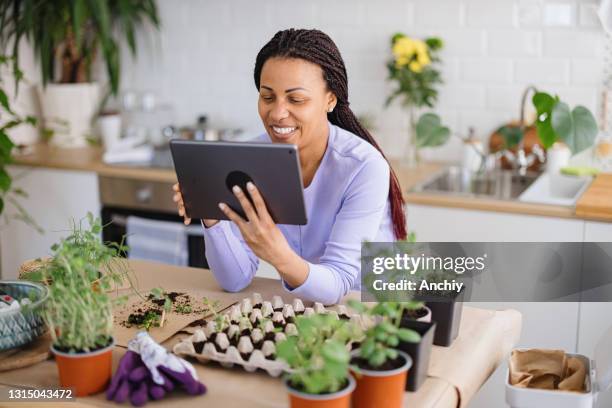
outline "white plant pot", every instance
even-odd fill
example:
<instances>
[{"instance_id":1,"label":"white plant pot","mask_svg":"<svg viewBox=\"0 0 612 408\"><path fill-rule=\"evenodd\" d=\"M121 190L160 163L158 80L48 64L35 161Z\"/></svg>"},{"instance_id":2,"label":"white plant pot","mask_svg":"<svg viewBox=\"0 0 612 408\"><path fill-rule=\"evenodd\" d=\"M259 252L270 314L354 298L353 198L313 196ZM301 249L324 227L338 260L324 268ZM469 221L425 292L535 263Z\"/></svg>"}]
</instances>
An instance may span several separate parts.
<instances>
[{"instance_id":1,"label":"white plant pot","mask_svg":"<svg viewBox=\"0 0 612 408\"><path fill-rule=\"evenodd\" d=\"M24 118L29 115L36 117L40 116L38 109L37 93L35 87L22 82L19 85L19 92L15 96L13 83L14 79L12 73L2 71L0 75L7 76L6 84L11 84L4 89L7 91L12 110L17 114ZM8 131L8 135L14 144L19 145L32 145L37 143L39 139L39 131L37 126L24 123L16 127L12 128ZM0 117L0 125L5 125L8 120L8 117Z\"/></svg>"},{"instance_id":2,"label":"white plant pot","mask_svg":"<svg viewBox=\"0 0 612 408\"><path fill-rule=\"evenodd\" d=\"M92 122L100 101L100 86L96 83L79 83L77 84L48 84L46 88L38 87L38 91L43 119L43 129L54 131L50 143L57 146L66 147L82 147L87 145L87 137L92 136Z\"/></svg>"}]
</instances>

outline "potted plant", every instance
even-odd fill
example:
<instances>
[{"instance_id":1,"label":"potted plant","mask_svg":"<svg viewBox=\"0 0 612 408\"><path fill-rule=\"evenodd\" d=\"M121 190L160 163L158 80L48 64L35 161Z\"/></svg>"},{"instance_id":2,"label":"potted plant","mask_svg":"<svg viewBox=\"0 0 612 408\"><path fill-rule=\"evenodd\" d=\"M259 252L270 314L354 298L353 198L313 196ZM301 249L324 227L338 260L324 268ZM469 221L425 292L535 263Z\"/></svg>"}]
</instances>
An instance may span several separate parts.
<instances>
[{"instance_id":1,"label":"potted plant","mask_svg":"<svg viewBox=\"0 0 612 408\"><path fill-rule=\"evenodd\" d=\"M433 108L437 102L438 94L436 87L443 82L440 72L436 66L440 61L438 54L443 46L442 40L436 37L431 37L424 40L410 37L402 33L396 33L391 40L391 46L392 56L387 63L388 75L389 80L397 83L397 87L386 100L386 107L397 98L401 98L402 106L408 110L409 118L409 137L406 145L405 164L412 167L420 162L419 148L440 146L448 140L450 135L450 130L441 124L441 120L436 114L426 113L417 119L417 110L423 108Z\"/></svg>"},{"instance_id":2,"label":"potted plant","mask_svg":"<svg viewBox=\"0 0 612 408\"><path fill-rule=\"evenodd\" d=\"M463 289L459 292L455 291L441 291L437 293L428 293L426 304L431 311L432 315L432 319L437 325L433 342L436 345L446 347L450 346L457 337L459 332L463 308L463 299L465 291ZM438 282L434 276L427 279L431 282Z\"/></svg>"},{"instance_id":3,"label":"potted plant","mask_svg":"<svg viewBox=\"0 0 612 408\"><path fill-rule=\"evenodd\" d=\"M51 282L47 305L43 313L43 317L49 328L53 343L51 349L55 356L58 367L61 387L74 389L76 396L90 395L104 390L111 376L113 339L113 321L112 308L118 302L122 301L124 297L111 297L109 292L113 285L122 281L128 273L127 261L117 257L125 248L118 246L106 246L99 237L102 226L99 220L88 214L89 227L85 228L81 224L73 226L71 235L52 246L53 258L39 270L43 279Z\"/></svg>"},{"instance_id":4,"label":"potted plant","mask_svg":"<svg viewBox=\"0 0 612 408\"><path fill-rule=\"evenodd\" d=\"M349 408L351 395L355 387L355 382L349 373L350 354L347 347L350 342L358 337L360 332L357 326L348 321L323 314L316 314L309 316L298 316L295 321L299 336L291 336L277 345L277 354L278 358L286 361L290 369L284 381L289 393L290 406L294 408L308 407Z\"/></svg>"},{"instance_id":5,"label":"potted plant","mask_svg":"<svg viewBox=\"0 0 612 408\"><path fill-rule=\"evenodd\" d=\"M38 89L44 121L44 127L53 132L52 143L64 146L84 146L91 131L91 124L97 111L101 96L100 85L91 80L92 65L100 53L104 61L110 84L110 92L115 96L119 90L120 58L120 40L125 39L133 56L136 52L135 30L146 21L158 29L159 21L155 0L68 1L64 2L25 0L21 1L6 1L0 3L0 44L5 50L9 47L17 65L20 41L25 38L31 43L38 57L44 86ZM57 76L55 66L61 67Z\"/></svg>"},{"instance_id":6,"label":"potted plant","mask_svg":"<svg viewBox=\"0 0 612 408\"><path fill-rule=\"evenodd\" d=\"M545 149L562 146L574 155L579 153L593 145L598 132L597 123L593 115L586 107L578 105L571 109L569 105L558 97L529 85L524 91L521 100L519 116L519 121L502 126L491 136L490 145L491 152L506 150L505 154L502 158L502 164L506 167L516 167L518 151L523 149L527 155L529 169L537 170L544 159L543 154L537 154L541 150L540 146ZM531 101L536 113L535 124L530 124L525 118L525 108L529 93L533 93Z\"/></svg>"},{"instance_id":7,"label":"potted plant","mask_svg":"<svg viewBox=\"0 0 612 408\"><path fill-rule=\"evenodd\" d=\"M400 342L410 342L415 343L420 341L420 336L416 331L401 327L401 321L406 308L416 306L401 302L381 302L370 308L362 303L350 300L349 304L354 310L374 317L378 321L366 330L359 348L353 351L351 363L355 366L354 370L357 384L353 399L353 407L401 407L409 371L412 365L412 359L408 354L398 349Z\"/></svg>"}]
</instances>

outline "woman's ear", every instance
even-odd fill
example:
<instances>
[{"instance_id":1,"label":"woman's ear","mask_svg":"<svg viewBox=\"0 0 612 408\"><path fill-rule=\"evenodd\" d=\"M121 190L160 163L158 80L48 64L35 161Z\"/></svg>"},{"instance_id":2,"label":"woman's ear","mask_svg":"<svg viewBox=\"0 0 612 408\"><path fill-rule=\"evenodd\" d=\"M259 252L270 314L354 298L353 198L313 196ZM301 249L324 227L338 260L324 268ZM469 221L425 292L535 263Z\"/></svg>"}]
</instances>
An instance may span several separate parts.
<instances>
[{"instance_id":1,"label":"woman's ear","mask_svg":"<svg viewBox=\"0 0 612 408\"><path fill-rule=\"evenodd\" d=\"M328 93L327 100L328 100L327 105L327 112L330 113L333 111L337 104L337 98L333 92L329 91Z\"/></svg>"}]
</instances>

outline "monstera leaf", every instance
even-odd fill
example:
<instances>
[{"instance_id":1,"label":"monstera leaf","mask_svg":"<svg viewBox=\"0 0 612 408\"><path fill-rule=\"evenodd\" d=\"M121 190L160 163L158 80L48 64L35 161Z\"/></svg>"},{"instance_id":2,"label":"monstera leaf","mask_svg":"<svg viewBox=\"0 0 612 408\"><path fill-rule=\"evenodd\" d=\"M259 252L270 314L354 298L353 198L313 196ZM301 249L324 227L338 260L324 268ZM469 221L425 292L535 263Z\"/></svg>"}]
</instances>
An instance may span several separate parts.
<instances>
[{"instance_id":1,"label":"monstera leaf","mask_svg":"<svg viewBox=\"0 0 612 408\"><path fill-rule=\"evenodd\" d=\"M558 96L554 97L547 93L543 92L537 92L532 99L533 104L537 111L537 116L536 125L539 138L545 148L549 148L556 142L561 140L567 144L573 154L579 153L592 145L597 134L598 129L595 119L590 111L586 108L582 106L576 106L572 111L567 103L560 100Z\"/></svg>"},{"instance_id":2,"label":"monstera leaf","mask_svg":"<svg viewBox=\"0 0 612 408\"><path fill-rule=\"evenodd\" d=\"M427 113L420 116L416 126L416 143L417 147L434 147L442 145L447 142L450 136L450 129L442 125L440 117L438 115L431 113Z\"/></svg>"},{"instance_id":3,"label":"monstera leaf","mask_svg":"<svg viewBox=\"0 0 612 408\"><path fill-rule=\"evenodd\" d=\"M555 105L559 102L559 98L555 97L543 92L537 92L532 99L533 105L535 106L537 113L536 127L539 138L545 148L548 149L553 145L557 138L557 134L553 128L551 120L552 116L552 111Z\"/></svg>"},{"instance_id":4,"label":"monstera leaf","mask_svg":"<svg viewBox=\"0 0 612 408\"><path fill-rule=\"evenodd\" d=\"M551 122L552 127L556 133L568 146L574 155L593 145L598 129L595 119L589 110L582 106L576 106L572 111L567 104L562 102L557 102L553 108Z\"/></svg>"}]
</instances>

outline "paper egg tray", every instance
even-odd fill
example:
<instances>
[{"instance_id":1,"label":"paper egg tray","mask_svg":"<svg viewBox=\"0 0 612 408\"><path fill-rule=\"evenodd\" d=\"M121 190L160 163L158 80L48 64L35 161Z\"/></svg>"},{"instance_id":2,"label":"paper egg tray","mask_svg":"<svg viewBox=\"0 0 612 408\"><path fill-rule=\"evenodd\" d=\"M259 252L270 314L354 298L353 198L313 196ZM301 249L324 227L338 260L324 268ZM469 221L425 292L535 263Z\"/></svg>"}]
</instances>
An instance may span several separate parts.
<instances>
[{"instance_id":1,"label":"paper egg tray","mask_svg":"<svg viewBox=\"0 0 612 408\"><path fill-rule=\"evenodd\" d=\"M211 361L217 362L224 367L241 366L247 371L252 372L258 369L264 370L270 375L276 377L289 368L284 361L276 359L276 344L290 336L297 335L297 328L294 323L295 317L300 315L331 314L340 319L349 319L363 325L360 314L350 315L346 307L341 305L335 307L336 310L327 309L320 303L316 303L311 307L305 307L302 301L296 298L290 303L285 303L280 296L274 296L271 301L264 301L259 294L255 293L250 297L244 299L222 315L222 323L213 319L208 320L201 328L195 330L193 334L175 345L173 351L176 355L192 357L203 363Z\"/></svg>"}]
</instances>

